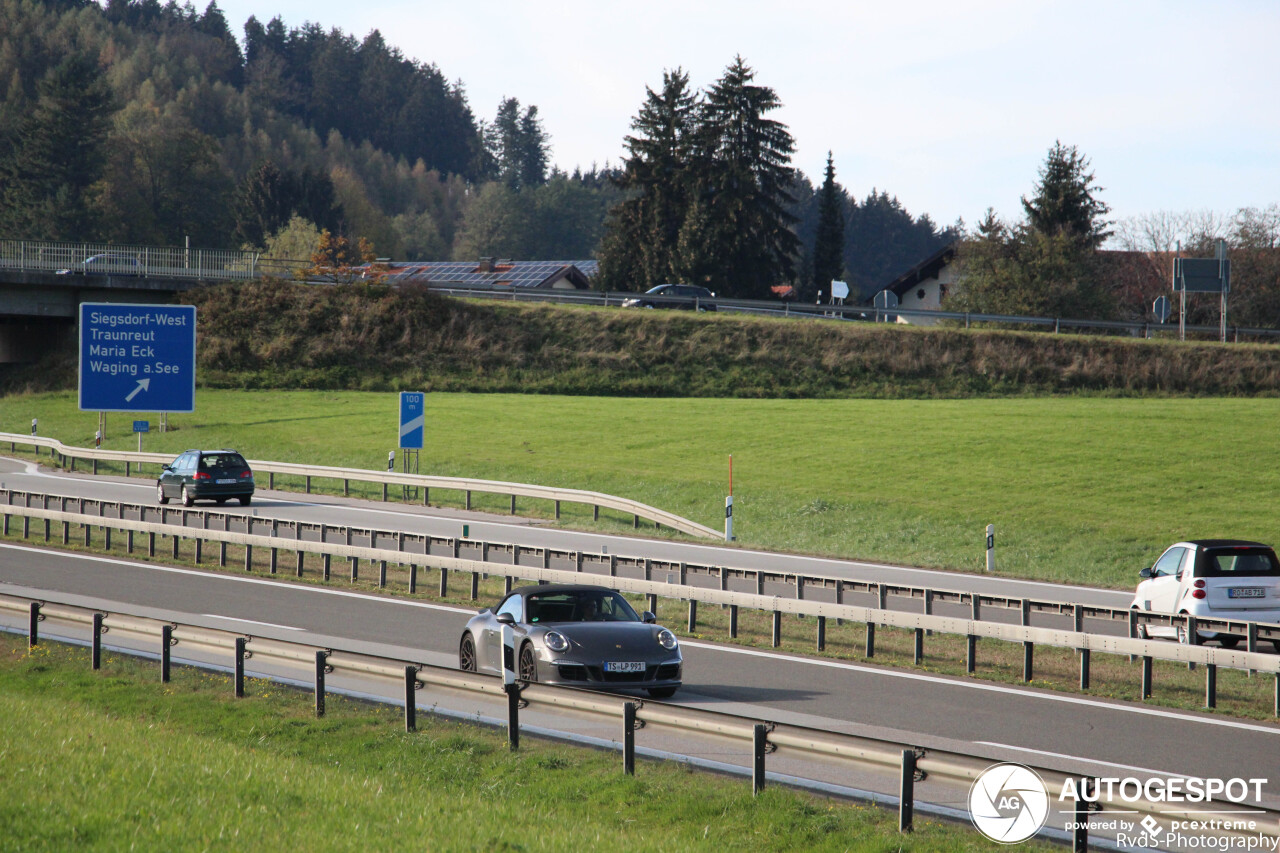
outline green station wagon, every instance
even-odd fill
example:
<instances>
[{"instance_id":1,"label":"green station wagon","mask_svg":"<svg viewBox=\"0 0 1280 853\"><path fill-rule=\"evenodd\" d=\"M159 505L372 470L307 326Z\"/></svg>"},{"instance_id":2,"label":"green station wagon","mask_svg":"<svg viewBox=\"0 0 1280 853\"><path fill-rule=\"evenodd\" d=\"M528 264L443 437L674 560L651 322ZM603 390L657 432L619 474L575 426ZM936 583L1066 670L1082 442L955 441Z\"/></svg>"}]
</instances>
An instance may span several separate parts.
<instances>
[{"instance_id":1,"label":"green station wagon","mask_svg":"<svg viewBox=\"0 0 1280 853\"><path fill-rule=\"evenodd\" d=\"M171 498L180 498L184 506L191 506L195 500L212 499L221 505L231 498L237 498L242 505L250 505L255 486L252 471L242 455L233 450L187 450L164 469L157 481L157 501L166 505Z\"/></svg>"}]
</instances>

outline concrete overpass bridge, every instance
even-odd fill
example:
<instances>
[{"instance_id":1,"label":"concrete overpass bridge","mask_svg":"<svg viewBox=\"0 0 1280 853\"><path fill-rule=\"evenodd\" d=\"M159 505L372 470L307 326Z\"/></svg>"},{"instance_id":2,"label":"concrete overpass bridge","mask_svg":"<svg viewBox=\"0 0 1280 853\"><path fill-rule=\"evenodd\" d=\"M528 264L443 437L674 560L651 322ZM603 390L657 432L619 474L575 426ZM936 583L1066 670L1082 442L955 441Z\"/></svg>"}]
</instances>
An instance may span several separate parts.
<instances>
[{"instance_id":1,"label":"concrete overpass bridge","mask_svg":"<svg viewBox=\"0 0 1280 853\"><path fill-rule=\"evenodd\" d=\"M259 278L264 272L258 253L176 247L157 247L15 241L0 241L0 363L34 362L51 349L74 342L80 302L137 303L167 303L184 290L211 283Z\"/></svg>"}]
</instances>

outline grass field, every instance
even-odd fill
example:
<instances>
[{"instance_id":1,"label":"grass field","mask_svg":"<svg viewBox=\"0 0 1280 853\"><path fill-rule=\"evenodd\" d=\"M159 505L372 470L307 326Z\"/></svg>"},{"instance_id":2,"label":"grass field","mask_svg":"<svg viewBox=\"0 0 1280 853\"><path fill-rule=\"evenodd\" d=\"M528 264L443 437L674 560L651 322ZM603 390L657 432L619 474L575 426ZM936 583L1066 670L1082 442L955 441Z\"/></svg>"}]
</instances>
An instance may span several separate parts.
<instances>
[{"instance_id":1,"label":"grass field","mask_svg":"<svg viewBox=\"0 0 1280 853\"><path fill-rule=\"evenodd\" d=\"M960 851L991 849L972 828L917 818L914 835L898 834L895 813L874 807L824 800L771 786L754 799L748 782L694 772L679 764L639 762L634 778L622 775L619 755L525 738L519 753L508 752L503 733L419 715L416 733L404 733L400 710L329 696L324 719L314 718L307 693L250 679L244 699L233 699L228 676L177 667L170 685L159 684L155 664L106 653L101 672L90 671L87 650L47 642L29 652L24 639L0 633L0 828L0 850L429 850L433 851L702 850Z\"/></svg>"},{"instance_id":2,"label":"grass field","mask_svg":"<svg viewBox=\"0 0 1280 853\"><path fill-rule=\"evenodd\" d=\"M422 452L421 472L531 482L602 491L643 501L717 528L721 525L730 453L734 458L735 531L742 545L976 571L983 566L985 524L996 524L998 573L1130 589L1162 547L1178 539L1221 536L1276 541L1280 500L1280 398L1121 399L1089 397L940 400L772 400L646 399L433 393L428 396L427 446ZM144 450L175 452L191 447L235 446L254 458L382 469L396 439L397 398L393 393L201 391L194 414L171 416L176 432L146 436ZM98 415L77 411L74 393L10 396L0 400L0 430L26 433L32 417L40 417L41 433L75 445L91 445ZM106 447L136 449L130 414L109 414ZM590 526L588 511L566 517L567 524Z\"/></svg>"}]
</instances>

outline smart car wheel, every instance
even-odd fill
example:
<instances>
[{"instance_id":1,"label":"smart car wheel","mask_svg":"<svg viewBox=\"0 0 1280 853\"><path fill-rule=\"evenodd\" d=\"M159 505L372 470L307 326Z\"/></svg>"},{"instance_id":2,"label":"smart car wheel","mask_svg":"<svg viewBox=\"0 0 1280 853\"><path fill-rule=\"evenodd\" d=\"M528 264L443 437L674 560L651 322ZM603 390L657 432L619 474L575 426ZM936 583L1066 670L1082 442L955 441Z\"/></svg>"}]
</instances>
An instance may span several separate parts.
<instances>
[{"instance_id":1,"label":"smart car wheel","mask_svg":"<svg viewBox=\"0 0 1280 853\"><path fill-rule=\"evenodd\" d=\"M526 644L521 651L519 661L519 680L527 682L537 682L537 674L536 659L532 647Z\"/></svg>"},{"instance_id":2,"label":"smart car wheel","mask_svg":"<svg viewBox=\"0 0 1280 853\"><path fill-rule=\"evenodd\" d=\"M476 650L474 640L471 634L468 632L463 635L460 643L459 652L459 669L464 671L473 672L477 670L477 661Z\"/></svg>"},{"instance_id":3,"label":"smart car wheel","mask_svg":"<svg viewBox=\"0 0 1280 853\"><path fill-rule=\"evenodd\" d=\"M186 485L183 485L181 493L181 499L183 506L190 507L194 504L194 500Z\"/></svg>"},{"instance_id":4,"label":"smart car wheel","mask_svg":"<svg viewBox=\"0 0 1280 853\"><path fill-rule=\"evenodd\" d=\"M239 501L242 506L246 506L250 505L251 501L251 496L246 495L239 498Z\"/></svg>"},{"instance_id":5,"label":"smart car wheel","mask_svg":"<svg viewBox=\"0 0 1280 853\"><path fill-rule=\"evenodd\" d=\"M165 493L162 484L157 483L157 502L162 505L168 504L169 499Z\"/></svg>"},{"instance_id":6,"label":"smart car wheel","mask_svg":"<svg viewBox=\"0 0 1280 853\"><path fill-rule=\"evenodd\" d=\"M1145 623L1138 622L1135 630L1137 638L1142 639L1150 639ZM1137 613L1138 608L1135 607L1131 609Z\"/></svg>"}]
</instances>

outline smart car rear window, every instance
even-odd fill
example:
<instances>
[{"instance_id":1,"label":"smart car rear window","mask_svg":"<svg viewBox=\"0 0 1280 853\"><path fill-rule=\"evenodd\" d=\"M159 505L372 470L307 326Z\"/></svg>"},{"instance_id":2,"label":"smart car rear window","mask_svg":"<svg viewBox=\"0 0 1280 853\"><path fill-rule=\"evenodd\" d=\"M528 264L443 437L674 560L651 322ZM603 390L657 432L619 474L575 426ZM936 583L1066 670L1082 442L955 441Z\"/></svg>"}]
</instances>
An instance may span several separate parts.
<instances>
[{"instance_id":1,"label":"smart car rear window","mask_svg":"<svg viewBox=\"0 0 1280 853\"><path fill-rule=\"evenodd\" d=\"M1280 562L1271 549L1225 548L1211 550L1205 553L1201 563L1201 576L1210 577L1280 577Z\"/></svg>"}]
</instances>

